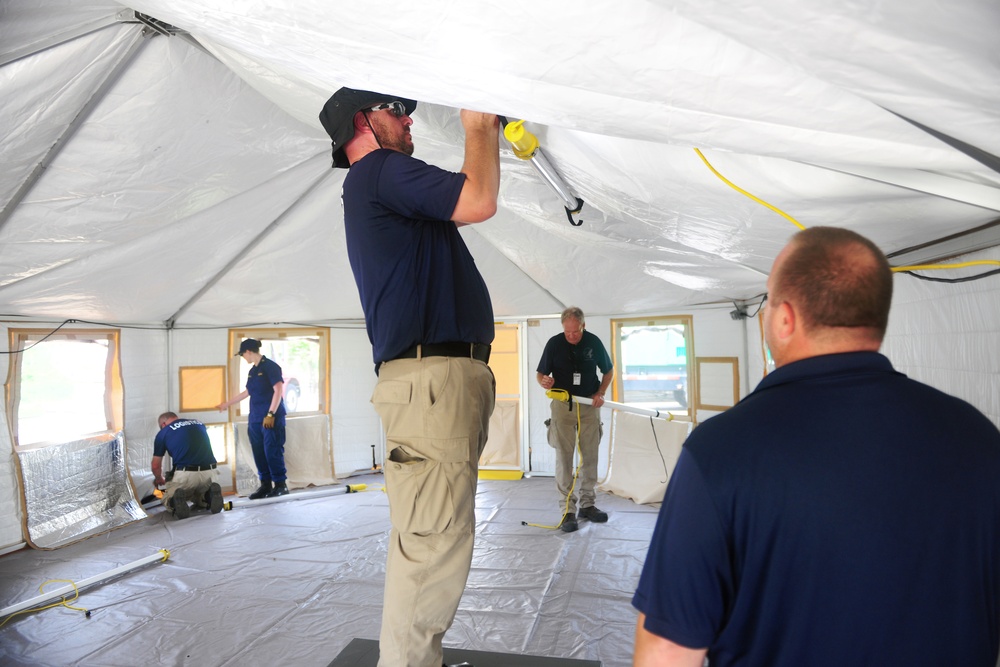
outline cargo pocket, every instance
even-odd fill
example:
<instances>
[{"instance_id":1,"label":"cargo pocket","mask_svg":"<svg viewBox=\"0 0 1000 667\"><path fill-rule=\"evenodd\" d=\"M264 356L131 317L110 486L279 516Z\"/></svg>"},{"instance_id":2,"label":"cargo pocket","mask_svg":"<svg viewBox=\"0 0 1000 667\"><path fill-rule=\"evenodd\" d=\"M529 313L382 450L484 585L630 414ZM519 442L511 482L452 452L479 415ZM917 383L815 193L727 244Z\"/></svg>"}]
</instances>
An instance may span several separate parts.
<instances>
[{"instance_id":1,"label":"cargo pocket","mask_svg":"<svg viewBox=\"0 0 1000 667\"><path fill-rule=\"evenodd\" d=\"M469 463L469 443L467 438L454 439L398 445L391 450L385 470L386 490L389 500L391 524L400 532L415 534L438 534L450 529L463 527L471 523L473 511L473 488Z\"/></svg>"},{"instance_id":2,"label":"cargo pocket","mask_svg":"<svg viewBox=\"0 0 1000 667\"><path fill-rule=\"evenodd\" d=\"M557 448L557 438L555 430L552 426L552 422L551 418L544 420L547 431L547 442L551 448Z\"/></svg>"},{"instance_id":3,"label":"cargo pocket","mask_svg":"<svg viewBox=\"0 0 1000 667\"><path fill-rule=\"evenodd\" d=\"M410 403L412 392L412 385L409 381L388 380L378 382L371 397L370 402L377 407L380 404L406 405Z\"/></svg>"}]
</instances>

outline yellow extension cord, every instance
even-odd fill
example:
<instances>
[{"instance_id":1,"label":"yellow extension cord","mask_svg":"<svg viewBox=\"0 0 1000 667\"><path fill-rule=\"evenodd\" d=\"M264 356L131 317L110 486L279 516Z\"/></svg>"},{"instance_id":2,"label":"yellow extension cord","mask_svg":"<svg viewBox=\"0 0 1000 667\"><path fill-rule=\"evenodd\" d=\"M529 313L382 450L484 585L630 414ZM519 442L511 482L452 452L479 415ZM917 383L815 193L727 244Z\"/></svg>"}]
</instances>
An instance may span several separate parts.
<instances>
[{"instance_id":1,"label":"yellow extension cord","mask_svg":"<svg viewBox=\"0 0 1000 667\"><path fill-rule=\"evenodd\" d=\"M807 229L806 227L789 215L774 206L739 187L725 177L712 165L698 148L693 149L712 173L730 187L754 201L784 217L801 230ZM892 272L899 272L921 270L937 270L961 268L972 266L989 265L995 265L1000 266L1000 261L994 260L975 260L951 264L931 264L891 267ZM761 322L761 349L764 362L764 374L767 375L767 354L764 346L763 327Z\"/></svg>"},{"instance_id":2,"label":"yellow extension cord","mask_svg":"<svg viewBox=\"0 0 1000 667\"><path fill-rule=\"evenodd\" d=\"M580 448L581 419L579 403L577 401L576 406L577 427L576 432L576 451L579 456L579 461L574 471L573 481L566 497L562 518L564 518L568 512L569 503L575 488L580 468L582 465L582 451ZM565 402L570 402L570 395L568 391L559 389L553 389L546 392L549 397L558 400ZM556 525L546 525L522 521L522 525L543 528L552 530L559 529L562 524L562 520Z\"/></svg>"},{"instance_id":3,"label":"yellow extension cord","mask_svg":"<svg viewBox=\"0 0 1000 667\"><path fill-rule=\"evenodd\" d=\"M801 230L807 228L791 216L772 205L737 186L717 171L698 148L693 149L713 174L736 191L784 217ZM892 272L898 272L920 270L938 270L960 268L982 265L993 265L1000 266L1000 260L975 260L951 264L932 264L892 267Z\"/></svg>"},{"instance_id":4,"label":"yellow extension cord","mask_svg":"<svg viewBox=\"0 0 1000 667\"><path fill-rule=\"evenodd\" d=\"M49 579L41 584L39 588L40 593L44 593L44 589L47 584L57 582L68 583L73 589L73 596L71 600L64 597L59 601L39 607L35 607L21 610L13 613L4 618L0 623L0 628L10 620L18 615L37 612L59 606L64 606L69 609L84 612L87 617L90 617L91 611L85 608L72 606L68 603L75 602L79 599L79 591L75 582L67 579ZM165 549L158 550L163 556L163 562L169 558L170 554L169 550Z\"/></svg>"},{"instance_id":5,"label":"yellow extension cord","mask_svg":"<svg viewBox=\"0 0 1000 667\"><path fill-rule=\"evenodd\" d=\"M41 607L21 610L9 615L0 622L0 628L9 620L19 615L43 610L59 606L64 606L70 609L83 612L89 615L89 611L87 609L70 605L69 602L75 602L79 597L79 592L76 585L72 580L64 579L51 579L42 583L39 588L40 593L44 593L44 589L47 584L58 582L67 583L73 587L73 596L71 600L64 597L61 601L52 603Z\"/></svg>"}]
</instances>

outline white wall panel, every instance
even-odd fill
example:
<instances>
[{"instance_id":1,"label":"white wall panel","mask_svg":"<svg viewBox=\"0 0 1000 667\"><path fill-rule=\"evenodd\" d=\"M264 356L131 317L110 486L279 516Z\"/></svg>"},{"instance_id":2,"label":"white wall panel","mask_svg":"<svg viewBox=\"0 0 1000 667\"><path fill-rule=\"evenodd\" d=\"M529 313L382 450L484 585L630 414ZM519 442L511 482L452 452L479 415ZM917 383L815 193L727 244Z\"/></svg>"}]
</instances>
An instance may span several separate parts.
<instances>
[{"instance_id":1,"label":"white wall panel","mask_svg":"<svg viewBox=\"0 0 1000 667\"><path fill-rule=\"evenodd\" d=\"M6 404L7 395L4 395L4 409L0 411L0 551L6 548L23 542L22 529L22 521L23 517L20 498L21 493L17 475L10 429L7 417ZM11 354L1 354L0 359L0 375L6 382ZM0 349L9 350L8 336L9 326L0 324Z\"/></svg>"},{"instance_id":2,"label":"white wall panel","mask_svg":"<svg viewBox=\"0 0 1000 667\"><path fill-rule=\"evenodd\" d=\"M372 444L375 448L377 462L381 466L384 455L384 440L379 419L370 400L377 378L372 360L372 349L365 328L331 328L330 358L331 362L331 406L334 465L338 477L343 477L355 471L372 467ZM355 290L354 286L350 285L344 289Z\"/></svg>"}]
</instances>

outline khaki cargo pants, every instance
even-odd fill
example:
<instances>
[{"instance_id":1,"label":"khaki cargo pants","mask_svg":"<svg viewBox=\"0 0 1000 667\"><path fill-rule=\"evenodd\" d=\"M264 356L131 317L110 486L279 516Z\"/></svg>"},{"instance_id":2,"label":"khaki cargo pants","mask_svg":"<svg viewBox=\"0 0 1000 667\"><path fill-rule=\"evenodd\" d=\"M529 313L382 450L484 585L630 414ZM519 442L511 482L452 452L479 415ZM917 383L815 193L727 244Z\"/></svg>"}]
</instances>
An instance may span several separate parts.
<instances>
[{"instance_id":1,"label":"khaki cargo pants","mask_svg":"<svg viewBox=\"0 0 1000 667\"><path fill-rule=\"evenodd\" d=\"M487 438L489 421L495 402L495 382L487 364L470 358L430 357L419 359L398 359L382 364L372 400L386 430L387 454L384 470L391 519L378 667L439 667L442 663L442 638L452 623L468 577L473 551L478 462Z\"/></svg>"},{"instance_id":2,"label":"khaki cargo pants","mask_svg":"<svg viewBox=\"0 0 1000 667\"><path fill-rule=\"evenodd\" d=\"M548 431L548 441L556 450L556 485L560 495L559 504L560 512L576 513L577 509L594 506L600 441L602 436L599 408L575 402L569 403L553 399L551 403L551 419ZM574 455L576 450L577 408L580 412L580 440L581 464L574 489ZM572 488L574 494L566 500Z\"/></svg>"}]
</instances>

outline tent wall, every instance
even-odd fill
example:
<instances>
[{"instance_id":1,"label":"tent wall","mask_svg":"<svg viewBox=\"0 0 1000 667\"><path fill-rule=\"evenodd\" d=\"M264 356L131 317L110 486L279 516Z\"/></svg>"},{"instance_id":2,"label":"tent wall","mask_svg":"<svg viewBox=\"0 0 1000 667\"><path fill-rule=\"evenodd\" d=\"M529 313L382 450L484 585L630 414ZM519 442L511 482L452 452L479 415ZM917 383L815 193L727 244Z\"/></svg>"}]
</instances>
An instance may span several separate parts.
<instances>
[{"instance_id":1,"label":"tent wall","mask_svg":"<svg viewBox=\"0 0 1000 667\"><path fill-rule=\"evenodd\" d=\"M898 272L894 278L894 293L888 328L881 350L890 360L896 369L912 378L964 399L976 407L1000 427L1000 287L998 276L966 282L948 283L921 280ZM760 323L760 317L746 321L749 376L749 385L751 389L762 379L764 370ZM922 272L935 278L953 279L982 274L996 269L995 265L981 265L952 270ZM982 260L1000 261L1000 247L950 259L945 263L963 263Z\"/></svg>"},{"instance_id":2,"label":"tent wall","mask_svg":"<svg viewBox=\"0 0 1000 667\"><path fill-rule=\"evenodd\" d=\"M532 472L552 475L555 469L554 450L547 445L547 436L544 422L550 416L550 402L535 380L535 369L548 338L563 332L558 317L539 320L539 326L527 326L527 338L525 391L527 395L526 417L529 421L529 437ZM694 353L696 357L738 357L741 381L746 375L742 322L731 320L729 313L734 307L730 304L723 306L692 308L674 311L646 313L651 316L691 315L693 319ZM611 353L613 339L611 317L587 315L587 330L599 337ZM604 478L608 469L608 443L611 432L611 415L607 409L601 412L604 429L598 471L599 478ZM699 421L709 418L716 412L700 410L697 415ZM643 316L630 314L629 318ZM587 306L581 305L585 313Z\"/></svg>"},{"instance_id":3,"label":"tent wall","mask_svg":"<svg viewBox=\"0 0 1000 667\"><path fill-rule=\"evenodd\" d=\"M364 328L333 328L330 333L331 385L331 411L333 426L334 463L338 476L348 475L353 471L372 468L372 445L375 445L376 457L380 465L384 448L381 424L370 400L377 378L372 361L372 348ZM354 289L352 284L344 289Z\"/></svg>"},{"instance_id":4,"label":"tent wall","mask_svg":"<svg viewBox=\"0 0 1000 667\"><path fill-rule=\"evenodd\" d=\"M906 275L897 275L895 279L893 304L886 338L882 350L900 371L915 379L962 398L974 405L1000 427L1000 280L997 276L969 282L949 283L923 281ZM996 269L996 266L974 266L945 272L934 272L934 277L951 279L981 274ZM952 260L958 262L981 260L1000 260L1000 247Z\"/></svg>"},{"instance_id":5,"label":"tent wall","mask_svg":"<svg viewBox=\"0 0 1000 667\"><path fill-rule=\"evenodd\" d=\"M152 450L152 439L156 432L156 416L165 409L167 393L166 332L156 330L123 328L120 336L122 380L124 388L124 430L127 453L127 466L135 483L138 498L152 491L151 476L149 466ZM22 542L21 527L23 519L19 485L5 402L1 417L0 446L5 454L0 459L0 549ZM56 328L60 323L3 323L0 327L3 349L7 349L8 333L11 328ZM12 359L8 353L0 361L0 372L6 380ZM150 476L148 490L142 485L143 475ZM67 325L62 331L71 331L74 325ZM62 419L61 415L53 414L52 419ZM93 330L93 324L84 326Z\"/></svg>"},{"instance_id":6,"label":"tent wall","mask_svg":"<svg viewBox=\"0 0 1000 667\"><path fill-rule=\"evenodd\" d=\"M896 274L892 314L883 350L899 371L968 400L1000 425L1000 332L1000 283L993 279L948 284L918 280L908 275ZM178 407L178 370L180 366L215 365L228 362L227 329L183 330L168 331L122 327L121 332L121 355L125 400L125 429L129 469L140 498L153 489L149 466L158 413ZM380 464L385 452L379 418L368 401L375 383L367 334L358 324L335 325L330 331L331 435L337 476L370 468L373 444ZM738 322L730 319L731 304L648 314L653 315L693 315L695 357L739 357L741 397L761 380L764 366L759 316ZM534 369L547 339L562 331L557 317L531 318L538 326L528 326L528 318L504 318L523 325L523 408L528 427L531 470L545 475L554 472L554 458L547 444L544 421L548 416L549 402L535 382ZM0 445L5 453L0 459L0 550L22 542L20 494L6 410L0 412ZM611 347L611 317L590 315L586 325ZM6 323L0 326L5 349L10 328L58 327L58 322ZM606 475L610 423L606 423L599 473ZM992 249L955 260L1000 259L1000 249ZM990 268L981 266L947 272L949 278L980 274ZM211 423L223 417L217 412L185 414ZM1 355L0 371L6 379L11 355ZM704 421L715 413L700 411L697 420Z\"/></svg>"},{"instance_id":7,"label":"tent wall","mask_svg":"<svg viewBox=\"0 0 1000 667\"><path fill-rule=\"evenodd\" d=\"M0 411L0 554L6 549L23 542L22 531L22 512L19 486L17 480L15 456L9 435L10 431L6 407ZM2 354L0 358L0 376L6 381L11 354ZM0 326L3 342L0 342L0 347L7 350L7 326Z\"/></svg>"},{"instance_id":8,"label":"tent wall","mask_svg":"<svg viewBox=\"0 0 1000 667\"><path fill-rule=\"evenodd\" d=\"M333 427L326 430L330 441L321 445L333 448L333 465L337 475L342 477L356 470L371 468L372 445L376 445L376 453L381 461L381 433L379 421L368 401L376 380L371 361L371 347L364 328L359 325L346 324L330 327L330 416ZM176 410L179 403L178 373L181 366L218 365L233 362L228 346L228 329L185 330L181 329L170 332L171 352L169 360L170 394L169 408ZM214 411L183 414L207 422L225 421L227 415ZM240 386L227 387L229 397L238 392ZM231 469L227 466L225 473L229 478L223 481L231 484ZM297 446L291 436L285 447Z\"/></svg>"}]
</instances>

